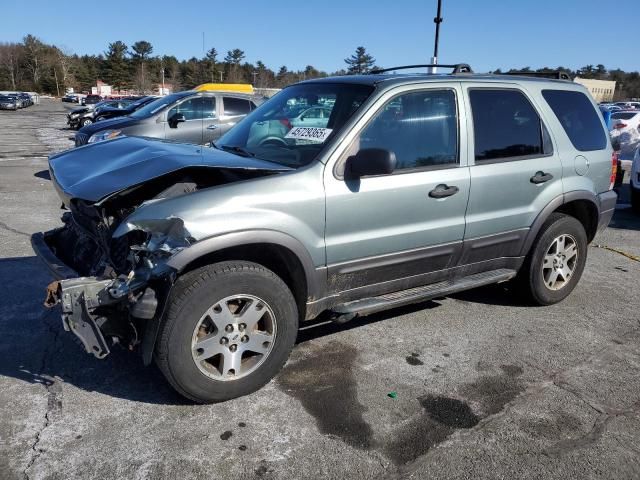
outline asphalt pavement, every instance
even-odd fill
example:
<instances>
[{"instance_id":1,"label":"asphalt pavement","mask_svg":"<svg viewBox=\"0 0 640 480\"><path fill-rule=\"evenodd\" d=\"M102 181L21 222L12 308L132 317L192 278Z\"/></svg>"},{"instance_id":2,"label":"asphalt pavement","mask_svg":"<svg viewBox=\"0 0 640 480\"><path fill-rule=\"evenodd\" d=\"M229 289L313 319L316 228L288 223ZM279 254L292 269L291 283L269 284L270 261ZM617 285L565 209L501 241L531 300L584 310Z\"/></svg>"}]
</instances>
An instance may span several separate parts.
<instances>
[{"instance_id":1,"label":"asphalt pavement","mask_svg":"<svg viewBox=\"0 0 640 480\"><path fill-rule=\"evenodd\" d=\"M640 217L631 213L623 198L610 227L590 246L585 274L573 294L557 306L533 308L521 305L506 285L496 285L368 317L343 325L312 323L302 329L290 361L276 378L257 393L218 405L192 405L173 392L155 367L144 368L136 354L116 349L102 362L84 353L71 335L63 331L58 311L43 310L44 289L51 278L30 249L29 234L59 226L60 204L48 178L46 154L73 146L65 126L66 109L58 102L44 99L41 104L16 112L0 111L0 386L0 479L155 479L159 478L352 479L422 478L471 479L640 479L640 261Z\"/></svg>"}]
</instances>

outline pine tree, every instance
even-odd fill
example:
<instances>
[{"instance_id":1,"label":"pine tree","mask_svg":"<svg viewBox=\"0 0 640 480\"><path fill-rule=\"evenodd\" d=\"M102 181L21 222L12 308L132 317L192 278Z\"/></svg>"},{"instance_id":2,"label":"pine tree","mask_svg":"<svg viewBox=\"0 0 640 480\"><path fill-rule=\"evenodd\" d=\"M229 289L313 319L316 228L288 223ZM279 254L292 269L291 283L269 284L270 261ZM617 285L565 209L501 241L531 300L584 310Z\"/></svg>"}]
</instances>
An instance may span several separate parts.
<instances>
[{"instance_id":1,"label":"pine tree","mask_svg":"<svg viewBox=\"0 0 640 480\"><path fill-rule=\"evenodd\" d=\"M122 41L116 41L108 45L108 49L105 53L104 69L105 75L104 80L119 90L128 86L130 77L128 63L126 56L129 47Z\"/></svg>"},{"instance_id":2,"label":"pine tree","mask_svg":"<svg viewBox=\"0 0 640 480\"><path fill-rule=\"evenodd\" d=\"M375 59L370 55L366 53L366 49L361 46L357 48L355 54L348 58L344 60L348 67L348 73L353 74L361 74L370 72L374 68L375 64Z\"/></svg>"}]
</instances>

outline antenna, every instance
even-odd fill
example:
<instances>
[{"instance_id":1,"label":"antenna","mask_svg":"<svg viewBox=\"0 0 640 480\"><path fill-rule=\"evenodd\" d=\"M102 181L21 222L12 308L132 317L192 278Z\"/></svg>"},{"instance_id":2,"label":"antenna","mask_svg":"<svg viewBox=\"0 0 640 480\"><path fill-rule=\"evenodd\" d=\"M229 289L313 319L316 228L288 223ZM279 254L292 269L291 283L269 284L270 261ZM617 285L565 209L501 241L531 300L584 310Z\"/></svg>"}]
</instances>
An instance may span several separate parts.
<instances>
[{"instance_id":1,"label":"antenna","mask_svg":"<svg viewBox=\"0 0 640 480\"><path fill-rule=\"evenodd\" d=\"M438 0L437 9L437 14L433 21L436 25L435 35L434 52L433 56L431 60L431 64L437 65L438 61L437 56L438 58L439 34L440 25L443 21L441 14L442 0ZM430 73L436 73L437 67L433 66L430 70Z\"/></svg>"}]
</instances>

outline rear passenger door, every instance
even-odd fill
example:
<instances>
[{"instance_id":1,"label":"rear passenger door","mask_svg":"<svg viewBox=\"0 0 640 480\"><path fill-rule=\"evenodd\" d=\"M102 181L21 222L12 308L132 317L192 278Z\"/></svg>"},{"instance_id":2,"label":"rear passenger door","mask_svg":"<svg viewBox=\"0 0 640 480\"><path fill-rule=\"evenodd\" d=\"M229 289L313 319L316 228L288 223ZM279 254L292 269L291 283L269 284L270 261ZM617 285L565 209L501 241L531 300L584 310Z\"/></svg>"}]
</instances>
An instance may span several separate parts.
<instances>
[{"instance_id":1,"label":"rear passenger door","mask_svg":"<svg viewBox=\"0 0 640 480\"><path fill-rule=\"evenodd\" d=\"M539 107L531 95L513 84L471 84L465 88L465 99L470 112L468 119L471 138L469 151L470 163L470 194L467 212L464 248L461 264L470 264L505 257L519 256L524 241L529 229L537 215L552 199L562 194L562 165L553 145L546 119L541 116Z\"/></svg>"},{"instance_id":2,"label":"rear passenger door","mask_svg":"<svg viewBox=\"0 0 640 480\"><path fill-rule=\"evenodd\" d=\"M217 135L222 136L247 115L252 109L252 104L248 99L228 96L224 96L222 99L222 114L217 123Z\"/></svg>"}]
</instances>

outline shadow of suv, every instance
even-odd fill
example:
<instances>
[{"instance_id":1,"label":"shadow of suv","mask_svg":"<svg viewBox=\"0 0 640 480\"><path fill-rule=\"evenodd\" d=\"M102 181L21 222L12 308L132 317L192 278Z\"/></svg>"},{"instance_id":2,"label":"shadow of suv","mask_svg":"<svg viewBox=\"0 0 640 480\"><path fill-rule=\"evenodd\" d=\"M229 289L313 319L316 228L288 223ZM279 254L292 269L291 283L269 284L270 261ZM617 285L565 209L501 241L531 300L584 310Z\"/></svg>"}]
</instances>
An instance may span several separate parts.
<instances>
[{"instance_id":1,"label":"shadow of suv","mask_svg":"<svg viewBox=\"0 0 640 480\"><path fill-rule=\"evenodd\" d=\"M291 352L300 323L320 316L340 322L393 307L412 304L476 287L515 279L521 291L540 306L560 302L576 287L585 266L588 244L610 221L617 198L612 190L612 149L602 118L584 86L567 81L454 73L450 75L390 75L382 73L313 80L289 86L255 110L209 148L134 137L119 137L52 156L49 161L52 182L66 206L61 228L31 237L34 248L59 280L48 287L48 305L61 304L64 327L76 335L89 353L104 359L113 341L141 350L145 364L155 360L173 388L196 402L219 402L255 391L277 374ZM186 117L192 110L174 107L188 98L210 99L188 93L162 99L145 107L167 131L171 111ZM324 114L310 125L300 112L319 107Z\"/></svg>"}]
</instances>

